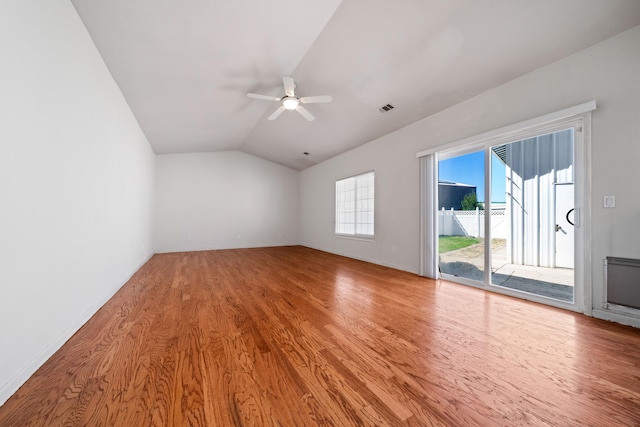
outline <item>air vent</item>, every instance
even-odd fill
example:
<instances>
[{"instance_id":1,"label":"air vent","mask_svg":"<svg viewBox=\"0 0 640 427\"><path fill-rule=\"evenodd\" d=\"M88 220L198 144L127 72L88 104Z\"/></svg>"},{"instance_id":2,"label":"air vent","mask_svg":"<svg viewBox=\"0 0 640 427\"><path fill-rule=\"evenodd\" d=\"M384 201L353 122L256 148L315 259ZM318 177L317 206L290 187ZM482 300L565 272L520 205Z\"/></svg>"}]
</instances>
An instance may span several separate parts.
<instances>
[{"instance_id":1,"label":"air vent","mask_svg":"<svg viewBox=\"0 0 640 427\"><path fill-rule=\"evenodd\" d=\"M381 113L385 113L393 109L395 107L390 104L387 104L383 106L377 110Z\"/></svg>"}]
</instances>

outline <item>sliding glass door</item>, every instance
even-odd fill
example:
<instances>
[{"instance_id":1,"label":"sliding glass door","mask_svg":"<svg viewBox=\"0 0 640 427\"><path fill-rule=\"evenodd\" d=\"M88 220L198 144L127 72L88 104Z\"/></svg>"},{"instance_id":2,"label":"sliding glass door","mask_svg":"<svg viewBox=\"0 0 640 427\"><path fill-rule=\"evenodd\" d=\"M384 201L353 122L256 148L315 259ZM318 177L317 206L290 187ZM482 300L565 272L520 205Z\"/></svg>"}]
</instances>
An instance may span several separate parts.
<instances>
[{"instance_id":1,"label":"sliding glass door","mask_svg":"<svg viewBox=\"0 0 640 427\"><path fill-rule=\"evenodd\" d=\"M493 157L496 167L491 169L499 170L504 173L493 177L497 180L503 179L505 187L504 204L492 206L491 227L503 243L501 248L492 253L492 284L499 286L570 303L574 303L574 226L572 221L574 214L574 133L572 128L492 147L492 152L499 154Z\"/></svg>"},{"instance_id":2,"label":"sliding glass door","mask_svg":"<svg viewBox=\"0 0 640 427\"><path fill-rule=\"evenodd\" d=\"M443 156L438 163L438 236L439 270L441 274L452 276L472 282L483 283L485 267L484 222L484 178L485 172L484 161L485 151L473 151L468 153L458 154L449 157Z\"/></svg>"},{"instance_id":3,"label":"sliding glass door","mask_svg":"<svg viewBox=\"0 0 640 427\"><path fill-rule=\"evenodd\" d=\"M442 278L555 305L578 309L574 276L576 211L575 193L581 191L575 179L576 125L568 125L546 132L532 133L516 140L500 140L461 150L437 152L437 210L435 217L437 232L438 270Z\"/></svg>"}]
</instances>

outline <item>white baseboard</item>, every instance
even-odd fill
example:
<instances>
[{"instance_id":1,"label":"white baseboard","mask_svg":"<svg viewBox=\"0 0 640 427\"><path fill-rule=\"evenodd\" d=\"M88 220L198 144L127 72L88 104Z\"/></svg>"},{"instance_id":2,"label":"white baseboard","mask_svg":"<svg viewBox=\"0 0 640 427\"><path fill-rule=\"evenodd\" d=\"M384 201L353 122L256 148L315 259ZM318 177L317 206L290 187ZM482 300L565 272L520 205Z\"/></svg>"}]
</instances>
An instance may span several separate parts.
<instances>
[{"instance_id":1,"label":"white baseboard","mask_svg":"<svg viewBox=\"0 0 640 427\"><path fill-rule=\"evenodd\" d=\"M598 309L594 308L592 312L593 317L618 323L638 328L640 328L640 318L629 314L603 309Z\"/></svg>"},{"instance_id":2,"label":"white baseboard","mask_svg":"<svg viewBox=\"0 0 640 427\"><path fill-rule=\"evenodd\" d=\"M25 365L17 372L4 384L0 388L0 407L57 351L58 350L103 306L114 296L153 255L152 254L138 265L130 276L124 282L110 290L88 309L70 326L56 339Z\"/></svg>"},{"instance_id":3,"label":"white baseboard","mask_svg":"<svg viewBox=\"0 0 640 427\"><path fill-rule=\"evenodd\" d=\"M303 244L300 244L300 246L306 247L328 253L362 261L378 265L395 269L414 274L418 274L418 272L408 267L393 263L389 263L382 261L370 258L357 256L344 252L338 251L333 251L318 247L311 246Z\"/></svg>"}]
</instances>

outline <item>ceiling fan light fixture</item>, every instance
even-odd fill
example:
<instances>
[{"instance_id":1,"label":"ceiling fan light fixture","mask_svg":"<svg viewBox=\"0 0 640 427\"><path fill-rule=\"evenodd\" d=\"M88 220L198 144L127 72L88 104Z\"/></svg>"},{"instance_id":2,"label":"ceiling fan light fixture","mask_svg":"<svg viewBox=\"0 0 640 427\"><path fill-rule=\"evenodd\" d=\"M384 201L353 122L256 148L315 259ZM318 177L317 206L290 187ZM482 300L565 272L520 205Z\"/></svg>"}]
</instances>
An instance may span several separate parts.
<instances>
[{"instance_id":1,"label":"ceiling fan light fixture","mask_svg":"<svg viewBox=\"0 0 640 427\"><path fill-rule=\"evenodd\" d=\"M294 110L298 107L299 103L299 102L298 98L286 96L282 101L283 107L288 110Z\"/></svg>"},{"instance_id":2,"label":"ceiling fan light fixture","mask_svg":"<svg viewBox=\"0 0 640 427\"><path fill-rule=\"evenodd\" d=\"M307 120L312 122L316 118L300 104L328 103L332 101L332 97L327 95L321 96L297 97L294 92L296 85L292 78L286 76L282 78L285 91L285 96L281 97L275 97L251 93L246 94L250 98L270 101L281 102L281 106L268 117L268 120L274 120L280 116L285 110L292 111L296 111Z\"/></svg>"}]
</instances>

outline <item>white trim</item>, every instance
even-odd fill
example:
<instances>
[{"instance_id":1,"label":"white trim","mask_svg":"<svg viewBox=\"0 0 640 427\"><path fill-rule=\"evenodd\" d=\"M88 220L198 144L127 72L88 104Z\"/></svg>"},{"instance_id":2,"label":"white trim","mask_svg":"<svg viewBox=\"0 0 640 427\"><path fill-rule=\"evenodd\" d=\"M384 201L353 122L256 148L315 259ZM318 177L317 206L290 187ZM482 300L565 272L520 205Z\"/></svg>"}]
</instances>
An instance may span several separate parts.
<instances>
[{"instance_id":1,"label":"white trim","mask_svg":"<svg viewBox=\"0 0 640 427\"><path fill-rule=\"evenodd\" d=\"M491 166L492 162L491 149L489 146L485 146L483 151L484 163L484 209L491 214L491 200L492 196L491 192L492 182L492 170ZM484 268L484 283L491 283L492 278L491 275L492 273L491 268L492 262L491 243L492 239L491 230L491 215L484 214L484 240L488 243L484 245L484 266L489 266L490 268Z\"/></svg>"},{"instance_id":2,"label":"white trim","mask_svg":"<svg viewBox=\"0 0 640 427\"><path fill-rule=\"evenodd\" d=\"M485 279L482 283L470 280L462 280L458 277L449 277L445 274L440 275L443 279L465 284L470 284L483 289L515 296L570 310L581 312L587 315L593 315L593 299L592 278L590 273L591 257L591 113L596 107L595 100L582 104L461 140L418 153L417 157L421 159L431 155L441 156L444 158L456 156L483 149L487 151L493 146L530 138L574 127L575 176L574 181L578 190L575 201L576 211L576 220L574 282L576 284L573 303L569 303L505 289L491 284L490 271L485 271ZM491 170L485 165L485 193L490 192L490 178L486 172ZM489 265L487 259L491 253L485 250L485 265ZM429 252L428 248L421 248L421 252ZM490 230L490 226L485 223L485 230ZM421 209L425 209L425 204L421 202ZM491 163L485 158L485 163ZM421 214L421 220L426 215ZM489 194L484 194L486 199Z\"/></svg>"},{"instance_id":3,"label":"white trim","mask_svg":"<svg viewBox=\"0 0 640 427\"><path fill-rule=\"evenodd\" d=\"M438 152L473 145L479 145L485 143L494 143L496 140L518 138L518 134L525 133L533 128L543 125L548 124L574 116L578 116L596 109L596 101L592 100L578 105L510 125L460 140L422 151L417 153L415 157L421 157Z\"/></svg>"},{"instance_id":4,"label":"white trim","mask_svg":"<svg viewBox=\"0 0 640 427\"><path fill-rule=\"evenodd\" d=\"M334 209L335 213L334 228L334 236L339 237L351 237L355 239L366 239L375 240L375 208L376 204L375 189L375 170L371 170L360 174L336 180L335 185L335 202ZM358 189L358 184L361 178L366 177L368 180L370 175L373 180L373 196L368 198L373 200L374 206L372 211L373 217L373 222L371 225L374 231L370 234L366 234L358 233L358 226L365 222L357 221L358 214L363 212L361 209L357 207L360 199L360 193ZM343 181L353 180L354 189L353 200L354 205L353 220L354 233L346 233L337 231L337 228L342 224L339 219L339 207L338 196L345 194L344 190L338 190L338 187Z\"/></svg>"},{"instance_id":5,"label":"white trim","mask_svg":"<svg viewBox=\"0 0 640 427\"><path fill-rule=\"evenodd\" d=\"M0 407L59 349L95 314L131 279L140 268L150 260L153 254L150 254L147 258L134 269L129 278L119 285L111 289L106 293L94 304L89 308L71 325L57 338L50 343L41 352L28 362L5 383L0 388Z\"/></svg>"},{"instance_id":6,"label":"white trim","mask_svg":"<svg viewBox=\"0 0 640 427\"><path fill-rule=\"evenodd\" d=\"M334 237L342 239L370 242L375 242L375 236L362 235L356 234L352 235L348 234L341 234L335 233Z\"/></svg>"},{"instance_id":7,"label":"white trim","mask_svg":"<svg viewBox=\"0 0 640 427\"><path fill-rule=\"evenodd\" d=\"M596 318L616 322L622 324L640 328L640 317L637 316L628 311L616 310L611 308L607 309L600 309L594 308L592 312L592 316Z\"/></svg>"},{"instance_id":8,"label":"white trim","mask_svg":"<svg viewBox=\"0 0 640 427\"><path fill-rule=\"evenodd\" d=\"M347 252L324 249L319 247L314 246L302 245L302 246L327 253L336 255L369 263L391 268L413 274L419 274L414 269L410 267L388 262L384 260L363 256L357 256Z\"/></svg>"},{"instance_id":9,"label":"white trim","mask_svg":"<svg viewBox=\"0 0 640 427\"><path fill-rule=\"evenodd\" d=\"M581 129L576 129L574 137L575 143L574 147L575 165L574 183L578 186L579 191L575 193L575 228L579 231L575 234L574 247L574 284L582 284L580 291L582 295L576 292L575 301L578 307L582 307L583 314L591 316L593 307L593 294L591 269L592 261L591 238L591 208L592 204L591 189L591 111L580 115ZM576 300L581 297L581 301Z\"/></svg>"}]
</instances>

